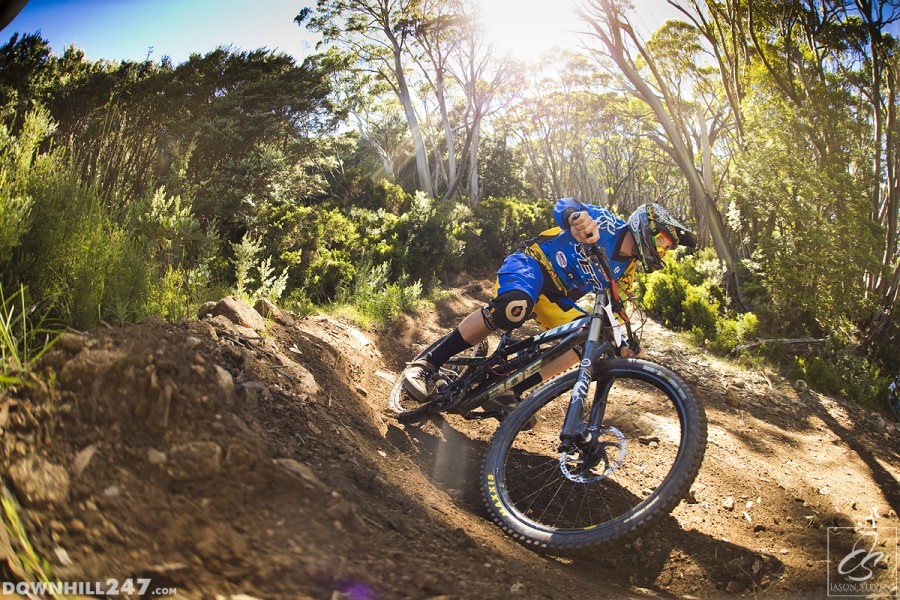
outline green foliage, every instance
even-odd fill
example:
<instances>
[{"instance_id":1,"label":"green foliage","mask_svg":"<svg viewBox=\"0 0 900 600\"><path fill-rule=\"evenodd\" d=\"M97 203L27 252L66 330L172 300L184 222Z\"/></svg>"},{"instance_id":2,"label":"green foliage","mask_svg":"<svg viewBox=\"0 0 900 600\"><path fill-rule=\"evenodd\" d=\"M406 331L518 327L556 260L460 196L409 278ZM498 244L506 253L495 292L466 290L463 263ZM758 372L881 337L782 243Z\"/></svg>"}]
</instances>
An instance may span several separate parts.
<instances>
[{"instance_id":1,"label":"green foliage","mask_svg":"<svg viewBox=\"0 0 900 600\"><path fill-rule=\"evenodd\" d=\"M351 286L344 289L339 293L336 301L338 305L344 305L352 307L362 319L364 325L383 325L402 313L418 307L422 301L422 284L418 281L410 284L405 276L397 282L390 282L389 277L389 265L385 263L373 266L367 263L361 266Z\"/></svg>"},{"instance_id":2,"label":"green foliage","mask_svg":"<svg viewBox=\"0 0 900 600\"><path fill-rule=\"evenodd\" d=\"M5 268L12 256L13 249L19 245L22 235L31 227L30 218L34 201L28 192L28 184L31 178L45 169L47 163L54 160L51 155L40 153L40 145L55 129L46 110L37 109L27 113L18 135L13 135L5 124L0 123L0 266Z\"/></svg>"},{"instance_id":3,"label":"green foliage","mask_svg":"<svg viewBox=\"0 0 900 600\"><path fill-rule=\"evenodd\" d=\"M730 353L737 347L756 337L759 330L759 321L755 313L743 313L731 318L724 316L719 316L716 321L716 329L715 334L712 338L706 337L709 341L707 348L716 353L723 355Z\"/></svg>"},{"instance_id":4,"label":"green foliage","mask_svg":"<svg viewBox=\"0 0 900 600\"><path fill-rule=\"evenodd\" d=\"M845 348L830 347L820 354L806 357L794 356L789 377L803 379L816 389L826 393L839 395L871 408L880 407L892 378L881 374L880 369L870 361L857 355Z\"/></svg>"},{"instance_id":5,"label":"green foliage","mask_svg":"<svg viewBox=\"0 0 900 600\"><path fill-rule=\"evenodd\" d=\"M879 271L879 231L871 219L871 199L863 171L846 169L855 159L845 149L853 146L850 137L855 127L850 114L831 116L834 120L826 136L832 152L822 155L823 149L811 145L806 119L810 117L762 85L755 86L746 103L747 149L736 166L729 196L734 204L729 218L736 230L746 231L746 246L752 249L751 271L754 276L750 297L758 301L753 306L767 329L788 334L799 333L828 334L838 314L858 321L872 312L872 297L860 291L861 274Z\"/></svg>"},{"instance_id":6,"label":"green foliage","mask_svg":"<svg viewBox=\"0 0 900 600\"><path fill-rule=\"evenodd\" d=\"M0 283L0 390L9 385L23 383L21 376L29 371L33 363L50 348L55 340L57 332L45 327L45 315L36 314L28 306L25 287L21 287L8 298Z\"/></svg>"},{"instance_id":7,"label":"green foliage","mask_svg":"<svg viewBox=\"0 0 900 600\"><path fill-rule=\"evenodd\" d=\"M515 251L520 243L555 225L553 218L553 203L546 201L535 202L511 197L498 198L490 197L478 204L472 211L477 229L468 234L467 263L474 266L485 267L485 258L489 258L498 263L509 253Z\"/></svg>"},{"instance_id":8,"label":"green foliage","mask_svg":"<svg viewBox=\"0 0 900 600\"><path fill-rule=\"evenodd\" d=\"M720 284L721 269L710 248L690 256L676 257L679 253L670 253L664 258L665 268L640 278L638 289L646 309L670 327L690 332L698 342L714 352L724 355L729 354L733 349L756 335L759 325L758 319L753 313L733 314L726 312L725 294Z\"/></svg>"},{"instance_id":9,"label":"green foliage","mask_svg":"<svg viewBox=\"0 0 900 600\"><path fill-rule=\"evenodd\" d=\"M130 320L138 315L145 289L147 268L143 252L132 234L112 217L96 189L82 186L70 165L58 160L55 170L31 182L31 194L34 199L31 228L22 238L23 255L18 271L26 280L37 297L48 300L65 321L77 327L88 327L103 319L120 320L124 313Z\"/></svg>"},{"instance_id":10,"label":"green foliage","mask_svg":"<svg viewBox=\"0 0 900 600\"><path fill-rule=\"evenodd\" d=\"M234 292L237 297L251 301L261 297L277 302L285 291L288 276L286 271L282 271L280 275L275 276L275 270L271 265L271 255L260 260L260 254L263 248L259 240L254 239L248 232L239 244L231 244L235 255L235 285ZM254 281L258 284L254 290L249 287ZM256 274L255 278L250 274L255 268Z\"/></svg>"}]
</instances>

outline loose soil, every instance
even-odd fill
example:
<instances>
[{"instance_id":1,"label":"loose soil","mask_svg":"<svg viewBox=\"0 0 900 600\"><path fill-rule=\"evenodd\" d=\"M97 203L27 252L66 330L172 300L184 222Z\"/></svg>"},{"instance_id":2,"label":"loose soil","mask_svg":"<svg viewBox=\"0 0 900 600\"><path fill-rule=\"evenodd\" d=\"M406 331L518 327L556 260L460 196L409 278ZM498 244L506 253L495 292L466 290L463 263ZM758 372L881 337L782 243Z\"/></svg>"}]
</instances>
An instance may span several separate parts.
<instances>
[{"instance_id":1,"label":"loose soil","mask_svg":"<svg viewBox=\"0 0 900 600\"><path fill-rule=\"evenodd\" d=\"M672 368L693 386L709 418L709 442L704 463L688 498L651 531L635 541L574 556L541 553L510 540L488 518L477 489L481 458L497 422L448 417L414 427L399 426L386 407L386 397L405 362L488 298L490 281L459 287L431 311L406 316L375 332L324 316L297 318L283 312L258 331L235 325L225 315L174 324L157 321L63 336L39 366L40 382L9 392L0 402L3 481L37 553L48 560L57 581L100 581L151 578L151 588L175 588L181 598L405 598L826 597L830 527L876 528L884 558L873 580L888 589L897 582L897 512L900 508L900 428L876 412L790 384L771 371L747 369L701 351L649 320L643 331L648 358ZM21 547L15 536L0 536L7 582L21 576ZM832 560L844 558L853 546L832 536Z\"/></svg>"}]
</instances>

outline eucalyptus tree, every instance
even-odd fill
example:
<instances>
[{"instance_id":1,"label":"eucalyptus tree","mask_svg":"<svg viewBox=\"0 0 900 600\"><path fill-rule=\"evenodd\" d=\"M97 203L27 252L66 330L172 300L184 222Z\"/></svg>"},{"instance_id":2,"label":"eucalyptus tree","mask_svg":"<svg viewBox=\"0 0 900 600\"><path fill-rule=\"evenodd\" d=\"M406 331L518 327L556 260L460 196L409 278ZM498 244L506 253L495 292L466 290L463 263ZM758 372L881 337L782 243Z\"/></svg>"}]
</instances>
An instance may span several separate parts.
<instances>
[{"instance_id":1,"label":"eucalyptus tree","mask_svg":"<svg viewBox=\"0 0 900 600\"><path fill-rule=\"evenodd\" d=\"M851 37L848 42L864 65L869 77L861 80L860 91L872 113L872 168L875 181L871 190L872 214L874 221L883 225L885 234L881 259L882 267L870 280L868 289L880 295L880 306L866 333L865 341L868 345L883 336L892 317L894 307L900 302L900 228L897 223L900 218L900 136L897 132L898 122L898 73L897 39L886 31L900 20L900 3L896 0L854 0L837 3L846 22L858 21L863 34Z\"/></svg>"},{"instance_id":2,"label":"eucalyptus tree","mask_svg":"<svg viewBox=\"0 0 900 600\"><path fill-rule=\"evenodd\" d=\"M572 196L600 201L605 199L599 175L587 167L593 141L602 134L597 128L603 121L605 98L595 72L584 58L571 54L557 53L551 62L561 67L547 72L535 71L536 79L532 88L525 89L504 120L504 129L514 132L520 149L528 159L531 185L546 197L553 198Z\"/></svg>"},{"instance_id":3,"label":"eucalyptus tree","mask_svg":"<svg viewBox=\"0 0 900 600\"><path fill-rule=\"evenodd\" d=\"M602 54L613 61L625 79L624 83L629 93L646 103L652 111L662 130L650 136L671 158L678 166L687 180L698 224L704 225L711 238L718 257L724 262L729 275L728 288L739 305L744 306L737 266L737 256L719 207L713 183L709 150L703 153L708 159L701 158L701 165L697 165L697 142L712 147L711 139L717 132L708 128L707 113L687 101L702 91L696 87L686 90L678 78L679 69L665 70L664 56L658 56L639 35L626 16L624 3L617 0L587 0L580 10L581 16L591 29L591 35L600 42ZM713 107L712 126L723 123L719 116L720 108L707 98L707 110ZM700 58L696 48L692 48L693 60L682 60L681 67L693 65ZM693 131L694 122L701 128L698 134ZM684 36L678 39L683 45ZM670 33L679 33L670 29Z\"/></svg>"},{"instance_id":4,"label":"eucalyptus tree","mask_svg":"<svg viewBox=\"0 0 900 600\"><path fill-rule=\"evenodd\" d=\"M517 64L507 55L497 57L474 21L469 20L460 48L456 78L465 92L466 112L469 116L463 123L467 134L462 155L468 159L468 192L470 204L474 206L480 201L479 176L479 159L484 121L507 107L512 98L511 90L518 89L522 83L521 66Z\"/></svg>"},{"instance_id":5,"label":"eucalyptus tree","mask_svg":"<svg viewBox=\"0 0 900 600\"><path fill-rule=\"evenodd\" d=\"M421 20L421 0L318 0L315 12L305 7L295 18L296 22L322 34L324 44L337 44L354 59L354 69L362 73L371 73L391 87L403 108L414 146L419 185L429 196L434 196L428 154L407 77L407 69L411 42Z\"/></svg>"}]
</instances>

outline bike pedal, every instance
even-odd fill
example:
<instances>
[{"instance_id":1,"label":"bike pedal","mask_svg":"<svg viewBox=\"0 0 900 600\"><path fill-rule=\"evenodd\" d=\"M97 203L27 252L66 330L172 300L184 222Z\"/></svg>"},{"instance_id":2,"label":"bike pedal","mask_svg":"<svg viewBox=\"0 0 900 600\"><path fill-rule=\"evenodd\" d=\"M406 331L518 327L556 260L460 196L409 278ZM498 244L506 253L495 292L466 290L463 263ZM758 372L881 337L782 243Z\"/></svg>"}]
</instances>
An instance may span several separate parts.
<instances>
[{"instance_id":1,"label":"bike pedal","mask_svg":"<svg viewBox=\"0 0 900 600\"><path fill-rule=\"evenodd\" d=\"M491 418L499 418L503 416L504 412L499 410L495 410L491 411L472 411L463 416L468 420L481 420Z\"/></svg>"}]
</instances>

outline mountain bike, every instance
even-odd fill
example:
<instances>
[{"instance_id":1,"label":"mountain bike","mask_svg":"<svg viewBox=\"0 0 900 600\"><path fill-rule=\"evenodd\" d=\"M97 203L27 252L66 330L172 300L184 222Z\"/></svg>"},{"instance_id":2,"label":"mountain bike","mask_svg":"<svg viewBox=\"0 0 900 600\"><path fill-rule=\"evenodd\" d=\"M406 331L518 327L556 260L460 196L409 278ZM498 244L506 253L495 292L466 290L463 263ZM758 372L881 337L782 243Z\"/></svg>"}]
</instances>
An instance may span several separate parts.
<instances>
[{"instance_id":1,"label":"mountain bike","mask_svg":"<svg viewBox=\"0 0 900 600\"><path fill-rule=\"evenodd\" d=\"M431 377L429 398L421 405L402 390L402 373L389 396L389 405L401 423L417 423L441 413L457 413L468 419L481 419L499 415L481 408L571 349L580 350L581 364L538 387L501 421L486 449L480 484L483 499L493 521L518 541L548 549L575 549L631 539L669 513L688 492L700 468L706 445L706 417L692 390L677 374L665 367L642 359L616 357L623 340L633 340L630 322L604 252L593 246L585 246L588 260L610 283L608 290L597 289L591 315L518 341L505 331L492 354L485 345L477 346L470 355L453 357ZM442 340L438 340L415 358L421 359Z\"/></svg>"}]
</instances>

